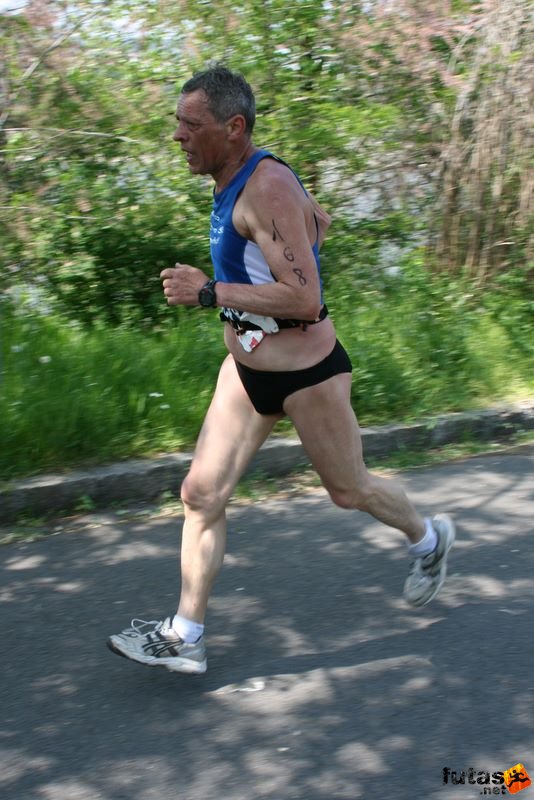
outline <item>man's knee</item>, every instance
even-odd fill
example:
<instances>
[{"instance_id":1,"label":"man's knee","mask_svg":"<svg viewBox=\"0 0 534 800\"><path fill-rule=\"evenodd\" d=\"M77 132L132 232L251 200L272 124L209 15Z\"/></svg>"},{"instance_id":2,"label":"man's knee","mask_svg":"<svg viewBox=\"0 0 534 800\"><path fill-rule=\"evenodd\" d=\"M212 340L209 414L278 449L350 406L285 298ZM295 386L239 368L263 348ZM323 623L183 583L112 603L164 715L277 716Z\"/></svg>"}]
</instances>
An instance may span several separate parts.
<instances>
[{"instance_id":1,"label":"man's knee","mask_svg":"<svg viewBox=\"0 0 534 800\"><path fill-rule=\"evenodd\" d=\"M182 483L180 494L185 510L200 511L210 514L219 512L223 509L226 503L226 498L221 496L214 487L196 478L189 473Z\"/></svg>"},{"instance_id":2,"label":"man's knee","mask_svg":"<svg viewBox=\"0 0 534 800\"><path fill-rule=\"evenodd\" d=\"M334 503L338 506L345 509L356 510L367 512L373 507L374 503L375 492L372 480L364 479L357 486L345 487L328 488L329 495Z\"/></svg>"}]
</instances>

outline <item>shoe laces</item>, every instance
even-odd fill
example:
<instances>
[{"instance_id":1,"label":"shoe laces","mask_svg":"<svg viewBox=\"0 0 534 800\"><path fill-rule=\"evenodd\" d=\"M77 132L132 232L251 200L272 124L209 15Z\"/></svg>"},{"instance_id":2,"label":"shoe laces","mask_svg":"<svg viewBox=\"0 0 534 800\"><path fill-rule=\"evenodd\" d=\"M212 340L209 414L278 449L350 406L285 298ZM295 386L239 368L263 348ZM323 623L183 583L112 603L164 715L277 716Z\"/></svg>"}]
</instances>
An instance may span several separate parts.
<instances>
[{"instance_id":1,"label":"shoe laces","mask_svg":"<svg viewBox=\"0 0 534 800\"><path fill-rule=\"evenodd\" d=\"M157 620L148 621L136 618L135 618L131 620L130 627L123 630L122 634L131 638L143 637L149 633L153 633L159 631L165 621Z\"/></svg>"}]
</instances>

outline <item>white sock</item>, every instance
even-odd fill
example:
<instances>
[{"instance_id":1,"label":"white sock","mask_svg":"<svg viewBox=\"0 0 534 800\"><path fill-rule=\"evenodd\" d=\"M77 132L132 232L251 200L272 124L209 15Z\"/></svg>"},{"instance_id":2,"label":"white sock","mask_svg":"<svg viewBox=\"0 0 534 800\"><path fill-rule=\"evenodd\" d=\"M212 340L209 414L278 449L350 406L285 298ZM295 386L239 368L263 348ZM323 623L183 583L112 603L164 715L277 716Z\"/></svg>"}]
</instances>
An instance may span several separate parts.
<instances>
[{"instance_id":1,"label":"white sock","mask_svg":"<svg viewBox=\"0 0 534 800\"><path fill-rule=\"evenodd\" d=\"M425 518L425 536L418 542L409 546L408 548L409 556L417 558L423 557L434 551L437 545L437 535L434 529L430 518Z\"/></svg>"},{"instance_id":2,"label":"white sock","mask_svg":"<svg viewBox=\"0 0 534 800\"><path fill-rule=\"evenodd\" d=\"M175 633L186 643L194 643L204 634L204 625L191 620L189 620L176 614L172 621L172 627Z\"/></svg>"}]
</instances>

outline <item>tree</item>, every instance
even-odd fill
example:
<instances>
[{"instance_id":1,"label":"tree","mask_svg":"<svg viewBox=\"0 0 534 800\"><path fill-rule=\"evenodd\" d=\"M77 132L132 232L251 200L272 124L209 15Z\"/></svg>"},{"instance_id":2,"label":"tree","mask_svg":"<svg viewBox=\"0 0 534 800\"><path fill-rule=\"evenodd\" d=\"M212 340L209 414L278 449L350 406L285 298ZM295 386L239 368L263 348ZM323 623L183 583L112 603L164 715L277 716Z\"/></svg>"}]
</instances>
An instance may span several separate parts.
<instances>
[{"instance_id":1,"label":"tree","mask_svg":"<svg viewBox=\"0 0 534 800\"><path fill-rule=\"evenodd\" d=\"M481 283L514 263L527 263L534 256L534 165L532 159L534 148L534 17L529 0L486 0L474 39L463 41L455 53L455 59L466 58L466 49L470 48L469 69L465 71L454 109L449 136L441 155L441 198L436 247L438 262L445 270L457 271L464 267Z\"/></svg>"},{"instance_id":2,"label":"tree","mask_svg":"<svg viewBox=\"0 0 534 800\"><path fill-rule=\"evenodd\" d=\"M151 323L163 314L158 277L160 269L179 260L207 267L209 256L206 221L210 200L207 185L192 179L171 140L173 112L179 88L192 71L218 60L244 72L258 94L257 142L286 157L334 214L337 226L325 249L325 275L330 263L354 276L375 263L381 241L431 238L438 265L457 270L466 259L472 272L483 277L513 259L528 256L533 173L526 157L532 141L532 81L519 78L532 72L532 17L528 15L528 0L369 0L360 3L319 0L249 0L237 5L229 0L178 0L171 5L157 0L79 0L67 5L57 0L30 0L21 15L0 14L1 40L5 54L0 70L3 105L0 115L0 209L3 232L2 249L7 266L0 277L4 288L37 275L52 296L72 315L89 323L100 318L110 322ZM358 202L371 190L376 202L371 210ZM507 41L497 41L501 21ZM515 103L495 100L495 90Z\"/></svg>"},{"instance_id":3,"label":"tree","mask_svg":"<svg viewBox=\"0 0 534 800\"><path fill-rule=\"evenodd\" d=\"M2 117L5 147L2 178L3 212L7 233L4 251L9 266L2 276L4 286L37 278L68 312L88 323L103 318L113 323L157 318L159 307L159 270L177 260L207 261L208 251L198 227L207 199L171 153L172 124L169 115L176 99L168 89L177 79L161 67L162 48L152 47L158 36L146 37L135 19L140 4L132 4L130 16L123 16L126 9L117 2L106 8L95 2L79 2L64 14L61 4L32 2L21 17L4 19L7 40L11 47L6 64L8 91ZM179 240L178 232L187 218L189 226L188 238Z\"/></svg>"}]
</instances>

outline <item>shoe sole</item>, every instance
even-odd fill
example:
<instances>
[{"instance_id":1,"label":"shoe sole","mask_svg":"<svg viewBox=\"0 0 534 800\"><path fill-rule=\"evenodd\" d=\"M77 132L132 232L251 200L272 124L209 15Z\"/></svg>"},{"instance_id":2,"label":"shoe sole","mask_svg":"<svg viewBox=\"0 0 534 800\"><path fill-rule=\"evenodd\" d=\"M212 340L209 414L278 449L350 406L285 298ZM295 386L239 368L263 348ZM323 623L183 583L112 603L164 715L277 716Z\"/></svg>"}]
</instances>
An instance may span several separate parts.
<instances>
[{"instance_id":1,"label":"shoe sole","mask_svg":"<svg viewBox=\"0 0 534 800\"><path fill-rule=\"evenodd\" d=\"M442 565L440 571L439 580L432 594L422 603L415 605L415 607L423 607L432 601L438 594L445 580L447 573L447 556L455 541L456 535L455 526L451 517L446 514L438 514L432 519L438 521L443 521L448 527L452 534L445 552L442 558Z\"/></svg>"},{"instance_id":2,"label":"shoe sole","mask_svg":"<svg viewBox=\"0 0 534 800\"><path fill-rule=\"evenodd\" d=\"M185 674L202 674L206 672L207 668L207 660L205 659L201 662L193 662L189 660L176 658L171 660L161 658L149 657L145 660L135 658L124 652L113 642L111 637L106 642L108 649L112 652L131 661L147 666L156 666L165 667L172 672L177 672Z\"/></svg>"}]
</instances>

